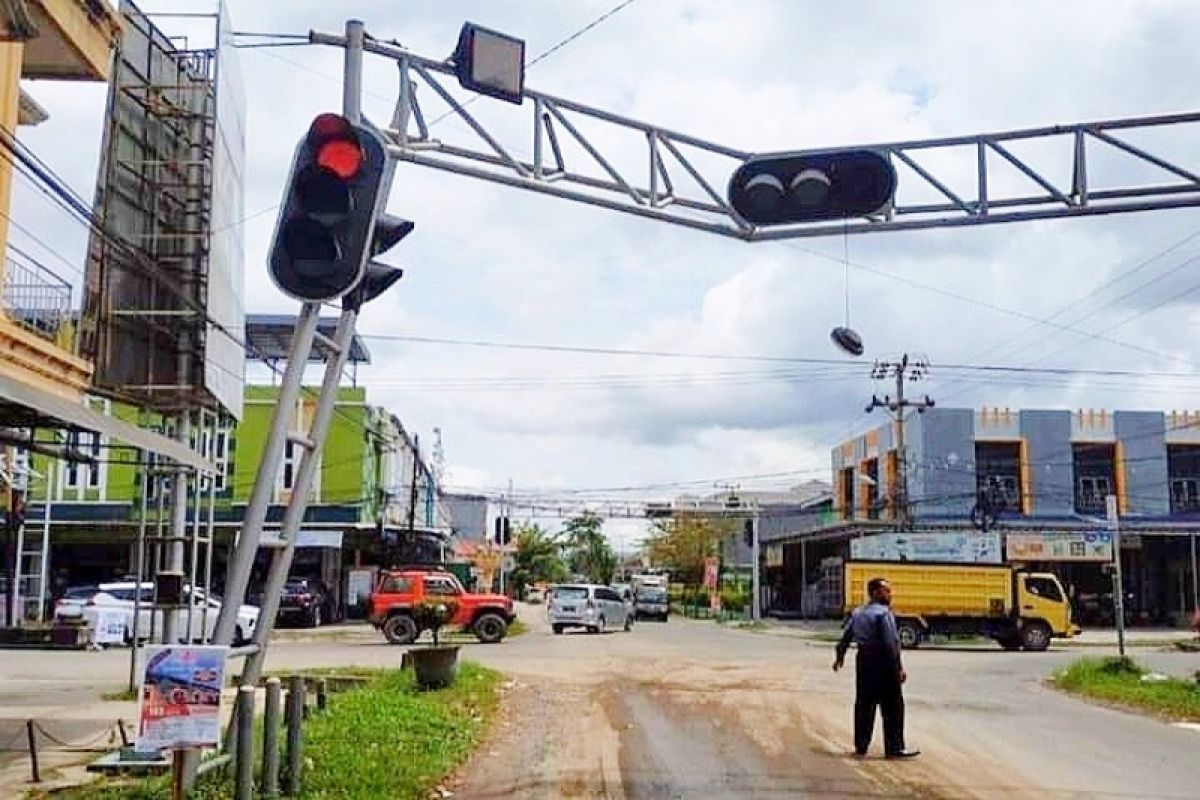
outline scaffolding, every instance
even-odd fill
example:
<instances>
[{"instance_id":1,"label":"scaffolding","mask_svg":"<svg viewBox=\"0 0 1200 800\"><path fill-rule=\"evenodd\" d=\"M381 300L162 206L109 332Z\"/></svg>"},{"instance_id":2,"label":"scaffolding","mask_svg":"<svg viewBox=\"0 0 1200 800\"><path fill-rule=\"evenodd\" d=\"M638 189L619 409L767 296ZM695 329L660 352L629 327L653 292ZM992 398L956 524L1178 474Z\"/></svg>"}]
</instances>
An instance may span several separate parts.
<instances>
[{"instance_id":1,"label":"scaffolding","mask_svg":"<svg viewBox=\"0 0 1200 800\"><path fill-rule=\"evenodd\" d=\"M182 413L216 405L204 382L208 314L216 120L216 48L182 49L129 1L123 0L120 10L124 28L110 89L108 116L95 206L99 224L92 237L83 314L83 352L95 361L95 386L100 392L167 413Z\"/></svg>"}]
</instances>

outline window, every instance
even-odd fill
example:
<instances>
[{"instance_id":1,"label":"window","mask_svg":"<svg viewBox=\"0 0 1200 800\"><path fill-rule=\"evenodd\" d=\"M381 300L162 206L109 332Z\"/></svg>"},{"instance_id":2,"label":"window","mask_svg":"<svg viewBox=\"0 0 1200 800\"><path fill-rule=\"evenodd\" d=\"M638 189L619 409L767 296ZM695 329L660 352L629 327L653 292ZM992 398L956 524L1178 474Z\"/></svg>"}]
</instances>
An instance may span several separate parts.
<instances>
[{"instance_id":1,"label":"window","mask_svg":"<svg viewBox=\"0 0 1200 800\"><path fill-rule=\"evenodd\" d=\"M410 579L402 576L389 576L382 583L381 590L383 593L402 594L408 594L412 592L412 583Z\"/></svg>"},{"instance_id":2,"label":"window","mask_svg":"<svg viewBox=\"0 0 1200 800\"><path fill-rule=\"evenodd\" d=\"M87 463L76 460L70 460L65 463L64 485L68 489L79 491L100 488L100 465L96 463ZM99 461L100 457L100 437L98 433L87 431L80 431L75 434L75 450L81 456Z\"/></svg>"},{"instance_id":3,"label":"window","mask_svg":"<svg viewBox=\"0 0 1200 800\"><path fill-rule=\"evenodd\" d=\"M554 590L554 599L557 601L576 601L588 599L588 587L572 586L566 587L559 587Z\"/></svg>"},{"instance_id":4,"label":"window","mask_svg":"<svg viewBox=\"0 0 1200 800\"><path fill-rule=\"evenodd\" d=\"M1171 481L1171 501L1172 511L1176 512L1200 509L1200 478L1176 478Z\"/></svg>"},{"instance_id":5,"label":"window","mask_svg":"<svg viewBox=\"0 0 1200 800\"><path fill-rule=\"evenodd\" d=\"M1106 509L1106 497L1112 493L1108 477L1093 476L1091 477L1079 477L1078 482L1077 506L1080 511L1098 511Z\"/></svg>"},{"instance_id":6,"label":"window","mask_svg":"<svg viewBox=\"0 0 1200 800\"><path fill-rule=\"evenodd\" d=\"M437 595L456 595L460 593L460 589L454 581L448 578L439 576L427 576L423 579L426 594Z\"/></svg>"},{"instance_id":7,"label":"window","mask_svg":"<svg viewBox=\"0 0 1200 800\"><path fill-rule=\"evenodd\" d=\"M215 487L217 491L225 491L228 487L230 469L229 452L229 430L217 430L214 437L210 430L204 430L201 435L201 451L202 456L212 462L217 468L215 479Z\"/></svg>"},{"instance_id":8,"label":"window","mask_svg":"<svg viewBox=\"0 0 1200 800\"><path fill-rule=\"evenodd\" d=\"M606 601L621 602L621 597L611 590L606 588L601 587L594 590L596 599Z\"/></svg>"},{"instance_id":9,"label":"window","mask_svg":"<svg viewBox=\"0 0 1200 800\"><path fill-rule=\"evenodd\" d=\"M1058 583L1051 578L1030 576L1025 578L1025 586L1027 591L1031 594L1055 602L1062 602L1063 596Z\"/></svg>"}]
</instances>

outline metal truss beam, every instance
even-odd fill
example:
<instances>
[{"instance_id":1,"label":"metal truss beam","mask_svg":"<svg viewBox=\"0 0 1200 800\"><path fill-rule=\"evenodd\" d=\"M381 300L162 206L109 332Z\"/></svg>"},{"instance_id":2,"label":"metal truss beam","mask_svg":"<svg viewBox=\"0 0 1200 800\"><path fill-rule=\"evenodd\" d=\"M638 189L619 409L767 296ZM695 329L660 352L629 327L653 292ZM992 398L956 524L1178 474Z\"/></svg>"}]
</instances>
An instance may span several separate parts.
<instances>
[{"instance_id":1,"label":"metal truss beam","mask_svg":"<svg viewBox=\"0 0 1200 800\"><path fill-rule=\"evenodd\" d=\"M982 134L853 146L886 152L896 166L901 182L893 208L878 218L757 228L738 216L725 200L725 184L737 165L754 154L527 88L521 107L502 104L516 125L506 118L502 126L485 125L447 90L445 76L455 76L452 64L420 56L394 44L368 38L364 50L397 62L400 83L393 116L384 132L392 140L392 156L415 164L748 241L765 241L819 236L950 227L1089 216L1200 206L1200 164L1186 166L1127 139L1200 122L1200 112L1100 121ZM466 143L452 143L432 136L417 85L425 86L449 108L447 115L471 130ZM345 47L345 36L311 32L312 43ZM613 146L612 141L633 134L636 148ZM520 125L526 132L518 141L510 135ZM564 142L572 148L570 163L564 152Z\"/></svg>"}]
</instances>

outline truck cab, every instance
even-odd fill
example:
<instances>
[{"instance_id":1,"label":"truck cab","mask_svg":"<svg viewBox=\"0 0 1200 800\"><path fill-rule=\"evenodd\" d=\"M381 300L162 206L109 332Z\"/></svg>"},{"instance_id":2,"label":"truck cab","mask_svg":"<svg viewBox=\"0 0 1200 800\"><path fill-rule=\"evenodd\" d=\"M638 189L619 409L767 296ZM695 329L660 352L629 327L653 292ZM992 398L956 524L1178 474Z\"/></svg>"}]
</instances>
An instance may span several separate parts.
<instances>
[{"instance_id":1,"label":"truck cab","mask_svg":"<svg viewBox=\"0 0 1200 800\"><path fill-rule=\"evenodd\" d=\"M1026 621L1042 621L1048 626L1051 637L1072 637L1079 631L1071 620L1071 608L1065 592L1057 576L1051 573L1033 573L1015 572L1017 616ZM1029 642L1022 642L1026 649L1043 649L1039 640L1031 647ZM1023 638L1038 639L1038 632L1025 631ZM1030 627L1026 623L1022 629Z\"/></svg>"}]
</instances>

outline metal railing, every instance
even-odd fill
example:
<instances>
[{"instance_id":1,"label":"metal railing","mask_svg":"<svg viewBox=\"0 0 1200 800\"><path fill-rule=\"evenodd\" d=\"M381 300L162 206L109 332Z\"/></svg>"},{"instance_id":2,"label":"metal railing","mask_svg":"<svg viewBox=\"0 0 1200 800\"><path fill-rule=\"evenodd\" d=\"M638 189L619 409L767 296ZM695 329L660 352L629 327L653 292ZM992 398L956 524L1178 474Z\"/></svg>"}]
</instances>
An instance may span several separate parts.
<instances>
[{"instance_id":1,"label":"metal railing","mask_svg":"<svg viewBox=\"0 0 1200 800\"><path fill-rule=\"evenodd\" d=\"M16 260L9 258L5 267L2 300L4 311L10 319L36 334L55 343L62 349L76 352L75 319L72 309L72 288L69 283L47 268L29 259Z\"/></svg>"}]
</instances>

